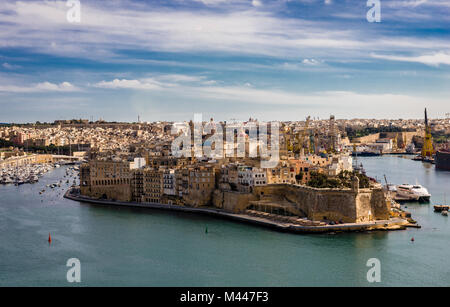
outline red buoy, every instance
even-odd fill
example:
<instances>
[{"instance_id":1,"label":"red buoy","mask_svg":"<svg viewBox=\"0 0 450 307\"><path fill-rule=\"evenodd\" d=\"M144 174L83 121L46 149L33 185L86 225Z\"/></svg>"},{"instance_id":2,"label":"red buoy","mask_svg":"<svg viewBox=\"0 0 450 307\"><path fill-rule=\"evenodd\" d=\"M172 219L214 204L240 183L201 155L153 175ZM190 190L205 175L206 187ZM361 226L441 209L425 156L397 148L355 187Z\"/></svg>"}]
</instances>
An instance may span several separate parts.
<instances>
[{"instance_id":1,"label":"red buoy","mask_svg":"<svg viewBox=\"0 0 450 307\"><path fill-rule=\"evenodd\" d=\"M48 241L50 245L52 241L50 233L49 234Z\"/></svg>"},{"instance_id":2,"label":"red buoy","mask_svg":"<svg viewBox=\"0 0 450 307\"><path fill-rule=\"evenodd\" d=\"M414 237L412 237L411 240L413 243L415 241Z\"/></svg>"}]
</instances>

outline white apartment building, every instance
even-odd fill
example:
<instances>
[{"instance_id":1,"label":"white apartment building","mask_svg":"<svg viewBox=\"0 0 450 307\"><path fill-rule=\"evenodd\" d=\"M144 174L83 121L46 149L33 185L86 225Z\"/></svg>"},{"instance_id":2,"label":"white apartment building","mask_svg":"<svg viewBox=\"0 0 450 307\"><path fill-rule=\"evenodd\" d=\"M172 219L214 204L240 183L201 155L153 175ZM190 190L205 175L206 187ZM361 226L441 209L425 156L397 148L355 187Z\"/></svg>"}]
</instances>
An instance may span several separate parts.
<instances>
[{"instance_id":1,"label":"white apartment building","mask_svg":"<svg viewBox=\"0 0 450 307\"><path fill-rule=\"evenodd\" d=\"M263 186L267 184L267 180L266 171L259 168L252 167L246 166L239 166L238 169L238 183L241 191L250 192L254 186Z\"/></svg>"},{"instance_id":2,"label":"white apartment building","mask_svg":"<svg viewBox=\"0 0 450 307\"><path fill-rule=\"evenodd\" d=\"M328 170L328 175L331 176L336 176L343 171L347 171L352 172L353 170L353 158L350 156L344 155L340 155L342 156L336 156L332 157L332 161L327 170Z\"/></svg>"},{"instance_id":3,"label":"white apartment building","mask_svg":"<svg viewBox=\"0 0 450 307\"><path fill-rule=\"evenodd\" d=\"M140 169L146 166L146 162L145 158L140 158L134 158L134 161L130 163L130 169Z\"/></svg>"}]
</instances>

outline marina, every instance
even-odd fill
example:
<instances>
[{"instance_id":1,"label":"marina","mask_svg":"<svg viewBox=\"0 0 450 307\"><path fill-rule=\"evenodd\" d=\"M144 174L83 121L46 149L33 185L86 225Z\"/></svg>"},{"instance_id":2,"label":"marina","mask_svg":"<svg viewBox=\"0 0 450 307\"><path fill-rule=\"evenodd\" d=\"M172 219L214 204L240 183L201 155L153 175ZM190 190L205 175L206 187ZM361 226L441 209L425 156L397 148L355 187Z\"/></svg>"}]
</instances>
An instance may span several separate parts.
<instances>
[{"instance_id":1,"label":"marina","mask_svg":"<svg viewBox=\"0 0 450 307\"><path fill-rule=\"evenodd\" d=\"M65 164L61 162L57 163L48 163L40 164L24 165L13 167L0 168L0 184L9 184L20 185L29 183L32 184L38 182L41 177L48 172L56 168L62 167L60 166ZM74 175L75 172L79 170L79 166L73 166L69 167L64 178L70 175ZM61 186L61 182L51 185L53 188L57 185Z\"/></svg>"},{"instance_id":2,"label":"marina","mask_svg":"<svg viewBox=\"0 0 450 307\"><path fill-rule=\"evenodd\" d=\"M40 177L44 174L52 170L55 166L51 164L38 164L34 165L29 165L14 167L9 167L0 169L0 184L12 184L19 185L27 183L34 183L38 182Z\"/></svg>"}]
</instances>

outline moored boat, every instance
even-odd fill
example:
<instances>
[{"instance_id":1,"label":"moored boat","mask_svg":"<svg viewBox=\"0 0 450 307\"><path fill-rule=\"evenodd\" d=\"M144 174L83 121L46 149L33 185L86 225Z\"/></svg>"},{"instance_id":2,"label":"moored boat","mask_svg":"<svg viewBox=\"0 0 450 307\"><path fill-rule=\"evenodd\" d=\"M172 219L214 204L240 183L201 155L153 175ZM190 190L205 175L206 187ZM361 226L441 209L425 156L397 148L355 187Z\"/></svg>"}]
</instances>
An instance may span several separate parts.
<instances>
[{"instance_id":1,"label":"moored boat","mask_svg":"<svg viewBox=\"0 0 450 307\"><path fill-rule=\"evenodd\" d=\"M447 213L450 208L450 206L448 205L434 205L434 211L436 212L440 212L447 211Z\"/></svg>"},{"instance_id":2,"label":"moored boat","mask_svg":"<svg viewBox=\"0 0 450 307\"><path fill-rule=\"evenodd\" d=\"M412 201L429 202L431 197L431 195L426 188L420 185L415 185L404 184L397 186L396 196L396 200L401 201Z\"/></svg>"}]
</instances>

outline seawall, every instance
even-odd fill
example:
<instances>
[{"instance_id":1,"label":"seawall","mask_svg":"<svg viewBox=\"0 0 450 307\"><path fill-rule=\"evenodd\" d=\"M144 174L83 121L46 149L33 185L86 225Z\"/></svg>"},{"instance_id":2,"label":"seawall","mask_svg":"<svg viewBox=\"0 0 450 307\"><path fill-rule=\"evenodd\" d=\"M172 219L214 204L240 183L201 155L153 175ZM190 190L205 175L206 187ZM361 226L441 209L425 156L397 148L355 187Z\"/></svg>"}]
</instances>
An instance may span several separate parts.
<instances>
[{"instance_id":1,"label":"seawall","mask_svg":"<svg viewBox=\"0 0 450 307\"><path fill-rule=\"evenodd\" d=\"M125 202L105 200L95 199L71 193L73 189L69 189L63 197L76 201L106 206L114 206L136 208L155 209L202 214L219 217L272 229L277 231L295 233L319 233L356 232L380 230L404 230L408 226L408 222L402 219L395 219L362 223L349 223L336 225L314 226L303 226L269 220L268 219L251 216L244 214L238 214L225 212L220 209L200 208L194 208L175 205L152 203L145 203Z\"/></svg>"}]
</instances>

